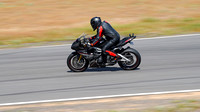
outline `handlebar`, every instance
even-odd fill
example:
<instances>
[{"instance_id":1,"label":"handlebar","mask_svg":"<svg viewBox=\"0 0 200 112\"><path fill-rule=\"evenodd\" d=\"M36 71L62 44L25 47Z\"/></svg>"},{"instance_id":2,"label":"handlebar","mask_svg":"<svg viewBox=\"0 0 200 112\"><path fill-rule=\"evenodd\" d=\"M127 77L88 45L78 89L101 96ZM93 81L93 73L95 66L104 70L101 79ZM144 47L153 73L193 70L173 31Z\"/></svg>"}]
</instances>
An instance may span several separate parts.
<instances>
[{"instance_id":1,"label":"handlebar","mask_svg":"<svg viewBox=\"0 0 200 112\"><path fill-rule=\"evenodd\" d=\"M137 37L134 35L134 33L131 34L133 35L129 34L129 35L131 39L131 41Z\"/></svg>"},{"instance_id":2,"label":"handlebar","mask_svg":"<svg viewBox=\"0 0 200 112\"><path fill-rule=\"evenodd\" d=\"M131 34L128 35L133 39L137 38L136 37L133 32L131 36Z\"/></svg>"},{"instance_id":3,"label":"handlebar","mask_svg":"<svg viewBox=\"0 0 200 112\"><path fill-rule=\"evenodd\" d=\"M88 38L84 37L87 35L82 35L78 38L80 39L80 44L84 47L89 47L90 43Z\"/></svg>"}]
</instances>

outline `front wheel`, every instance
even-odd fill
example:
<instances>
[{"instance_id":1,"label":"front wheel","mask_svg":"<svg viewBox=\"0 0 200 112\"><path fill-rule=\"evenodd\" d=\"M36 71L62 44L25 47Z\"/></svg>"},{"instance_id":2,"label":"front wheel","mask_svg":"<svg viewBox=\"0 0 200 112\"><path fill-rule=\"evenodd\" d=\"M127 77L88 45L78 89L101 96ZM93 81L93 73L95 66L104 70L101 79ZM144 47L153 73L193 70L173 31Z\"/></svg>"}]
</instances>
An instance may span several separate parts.
<instances>
[{"instance_id":1,"label":"front wheel","mask_svg":"<svg viewBox=\"0 0 200 112\"><path fill-rule=\"evenodd\" d=\"M141 61L141 57L138 51L134 49L130 48L128 49L123 52L122 51L122 55L129 59L131 61L118 61L119 66L123 69L126 70L134 70L135 69L140 65Z\"/></svg>"},{"instance_id":2,"label":"front wheel","mask_svg":"<svg viewBox=\"0 0 200 112\"><path fill-rule=\"evenodd\" d=\"M88 67L89 63L88 60L87 60L81 55L77 53L74 52L68 56L67 60L67 64L70 70L74 72L81 72L85 71Z\"/></svg>"}]
</instances>

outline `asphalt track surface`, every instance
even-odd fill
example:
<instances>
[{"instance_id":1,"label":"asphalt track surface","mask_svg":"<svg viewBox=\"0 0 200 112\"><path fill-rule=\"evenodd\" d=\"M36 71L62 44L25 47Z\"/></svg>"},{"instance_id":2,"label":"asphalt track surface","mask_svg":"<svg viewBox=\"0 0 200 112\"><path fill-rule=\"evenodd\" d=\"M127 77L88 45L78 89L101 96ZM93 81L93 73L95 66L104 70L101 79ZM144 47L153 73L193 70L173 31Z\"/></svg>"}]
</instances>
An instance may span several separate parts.
<instances>
[{"instance_id":1,"label":"asphalt track surface","mask_svg":"<svg viewBox=\"0 0 200 112\"><path fill-rule=\"evenodd\" d=\"M138 40L134 40L134 45L133 47L139 51L142 57L142 62L137 70L129 71L122 70L118 65L112 67L93 69L88 69L87 71L79 73L74 73L69 70L66 64L66 58L72 51L69 45L46 47L27 48L11 49L0 50L0 104L7 103L46 100L69 98L73 98L97 96L126 94L166 91L185 90L200 89L200 35L186 36L166 38L144 39Z\"/></svg>"}]
</instances>

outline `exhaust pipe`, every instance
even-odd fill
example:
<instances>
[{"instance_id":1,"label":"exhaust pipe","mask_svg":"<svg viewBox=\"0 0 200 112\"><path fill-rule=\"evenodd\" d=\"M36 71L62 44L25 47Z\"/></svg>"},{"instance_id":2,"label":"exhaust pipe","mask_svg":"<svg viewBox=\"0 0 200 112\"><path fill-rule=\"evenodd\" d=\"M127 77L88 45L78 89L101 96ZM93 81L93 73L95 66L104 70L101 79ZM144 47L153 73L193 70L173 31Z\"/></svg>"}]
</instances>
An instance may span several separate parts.
<instances>
[{"instance_id":1,"label":"exhaust pipe","mask_svg":"<svg viewBox=\"0 0 200 112\"><path fill-rule=\"evenodd\" d=\"M118 54L122 59L119 61L132 61L130 60L124 56L120 54Z\"/></svg>"}]
</instances>

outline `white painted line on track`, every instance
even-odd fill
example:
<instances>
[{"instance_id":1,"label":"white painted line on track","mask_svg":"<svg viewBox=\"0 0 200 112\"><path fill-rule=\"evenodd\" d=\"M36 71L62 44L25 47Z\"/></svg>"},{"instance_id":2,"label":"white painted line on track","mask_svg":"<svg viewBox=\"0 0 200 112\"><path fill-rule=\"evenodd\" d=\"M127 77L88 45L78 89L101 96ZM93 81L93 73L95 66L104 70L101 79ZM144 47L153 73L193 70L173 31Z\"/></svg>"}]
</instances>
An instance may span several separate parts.
<instances>
[{"instance_id":1,"label":"white painted line on track","mask_svg":"<svg viewBox=\"0 0 200 112\"><path fill-rule=\"evenodd\" d=\"M192 90L183 90L171 91L155 92L143 93L127 94L114 95L100 96L87 97L73 98L62 99L46 100L34 101L20 102L10 103L6 103L0 104L0 106L8 106L21 105L30 104L45 103L61 102L66 101L75 101L86 100L99 99L110 98L125 97L138 96L153 95L171 94L176 93L183 93L196 92L200 92L200 89L194 89Z\"/></svg>"},{"instance_id":2,"label":"white painted line on track","mask_svg":"<svg viewBox=\"0 0 200 112\"><path fill-rule=\"evenodd\" d=\"M60 45L53 45L41 46L36 46L26 47L29 48L37 48L50 47L58 47L72 45L70 44L62 44Z\"/></svg>"},{"instance_id":3,"label":"white painted line on track","mask_svg":"<svg viewBox=\"0 0 200 112\"><path fill-rule=\"evenodd\" d=\"M200 34L187 34L183 35L177 35L167 36L153 37L145 38L141 38L137 39L137 38L134 40L144 40L157 39L171 38L182 37L195 36L200 36ZM36 48L49 47L54 47L67 46L72 44L62 44L60 45L52 45L42 46L38 46L26 47L29 48Z\"/></svg>"},{"instance_id":4,"label":"white painted line on track","mask_svg":"<svg viewBox=\"0 0 200 112\"><path fill-rule=\"evenodd\" d=\"M184 35L177 35L167 36L153 37L148 38L144 38L134 39L137 40L145 40L156 39L160 39L171 38L182 37L195 36L200 36L200 34L188 34Z\"/></svg>"}]
</instances>

